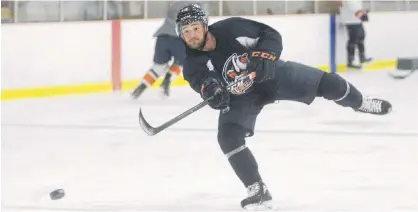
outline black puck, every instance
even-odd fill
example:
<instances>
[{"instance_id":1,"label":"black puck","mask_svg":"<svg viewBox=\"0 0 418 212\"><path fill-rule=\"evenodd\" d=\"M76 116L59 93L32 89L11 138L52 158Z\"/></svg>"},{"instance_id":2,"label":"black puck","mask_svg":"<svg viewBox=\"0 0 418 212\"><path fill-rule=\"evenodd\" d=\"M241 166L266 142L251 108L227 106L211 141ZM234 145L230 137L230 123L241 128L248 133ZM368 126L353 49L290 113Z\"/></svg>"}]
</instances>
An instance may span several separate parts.
<instances>
[{"instance_id":1,"label":"black puck","mask_svg":"<svg viewBox=\"0 0 418 212\"><path fill-rule=\"evenodd\" d=\"M59 189L55 190L50 193L50 197L52 200L56 200L60 199L65 196L65 193L63 189Z\"/></svg>"}]
</instances>

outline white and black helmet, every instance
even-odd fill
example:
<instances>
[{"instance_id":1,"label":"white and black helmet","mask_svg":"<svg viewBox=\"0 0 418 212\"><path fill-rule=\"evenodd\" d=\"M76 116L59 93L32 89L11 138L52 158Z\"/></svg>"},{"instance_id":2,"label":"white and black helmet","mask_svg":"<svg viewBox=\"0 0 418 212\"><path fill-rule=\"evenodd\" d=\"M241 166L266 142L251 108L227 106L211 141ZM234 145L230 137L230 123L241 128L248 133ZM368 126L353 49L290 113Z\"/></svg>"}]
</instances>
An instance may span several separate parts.
<instances>
[{"instance_id":1,"label":"white and black helmet","mask_svg":"<svg viewBox=\"0 0 418 212\"><path fill-rule=\"evenodd\" d=\"M177 14L176 23L176 31L178 35L178 36L182 37L181 31L181 27L195 22L200 22L206 27L208 27L208 17L204 10L197 4L191 4L186 6L179 10Z\"/></svg>"}]
</instances>

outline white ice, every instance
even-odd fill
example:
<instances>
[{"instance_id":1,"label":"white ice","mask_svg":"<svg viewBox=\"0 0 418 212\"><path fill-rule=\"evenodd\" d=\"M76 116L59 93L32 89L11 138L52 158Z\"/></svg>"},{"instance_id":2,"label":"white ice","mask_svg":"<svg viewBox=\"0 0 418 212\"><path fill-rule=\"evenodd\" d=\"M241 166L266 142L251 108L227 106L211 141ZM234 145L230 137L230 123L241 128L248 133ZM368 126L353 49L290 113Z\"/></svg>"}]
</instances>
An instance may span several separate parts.
<instances>
[{"instance_id":1,"label":"white ice","mask_svg":"<svg viewBox=\"0 0 418 212\"><path fill-rule=\"evenodd\" d=\"M200 102L200 97L187 87L173 89L171 98L161 101L158 89L148 90L141 100L132 100L127 92L10 101L2 102L2 202L4 211L178 211L242 211L238 202L247 195L245 189L234 173L219 147L216 138L218 113L208 107L197 112L157 135L152 137L145 134L138 124L138 110L141 105L146 119L155 127ZM365 93L391 100L394 112L386 116L378 116L356 113L350 109L341 107L330 101L318 99L310 106L291 102L282 102L265 107L257 122L256 135L246 141L258 161L260 172L271 192L279 211L418 211L418 74L403 80L393 80L384 72L353 73L342 74ZM60 187L66 191L66 197L54 201L49 199L49 192Z\"/></svg>"}]
</instances>

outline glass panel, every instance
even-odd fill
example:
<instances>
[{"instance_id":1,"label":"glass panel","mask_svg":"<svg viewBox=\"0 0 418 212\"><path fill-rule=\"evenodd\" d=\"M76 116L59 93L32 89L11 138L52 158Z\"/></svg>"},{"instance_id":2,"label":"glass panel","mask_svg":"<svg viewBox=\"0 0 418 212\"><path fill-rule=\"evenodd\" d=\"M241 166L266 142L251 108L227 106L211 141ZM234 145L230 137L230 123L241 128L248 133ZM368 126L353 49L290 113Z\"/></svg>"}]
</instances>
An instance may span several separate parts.
<instances>
[{"instance_id":1,"label":"glass panel","mask_svg":"<svg viewBox=\"0 0 418 212\"><path fill-rule=\"evenodd\" d=\"M233 16L252 15L253 13L253 2L251 1L223 1L223 16Z\"/></svg>"},{"instance_id":2,"label":"glass panel","mask_svg":"<svg viewBox=\"0 0 418 212\"><path fill-rule=\"evenodd\" d=\"M316 2L318 9L318 13L336 14L338 14L340 9L340 2L338 1L332 0L334 1L327 1L317 0Z\"/></svg>"},{"instance_id":3,"label":"glass panel","mask_svg":"<svg viewBox=\"0 0 418 212\"><path fill-rule=\"evenodd\" d=\"M12 1L1 1L1 23L13 23L14 21L14 2Z\"/></svg>"},{"instance_id":4,"label":"glass panel","mask_svg":"<svg viewBox=\"0 0 418 212\"><path fill-rule=\"evenodd\" d=\"M164 18L166 14L170 4L170 1L148 1L148 18Z\"/></svg>"},{"instance_id":5,"label":"glass panel","mask_svg":"<svg viewBox=\"0 0 418 212\"><path fill-rule=\"evenodd\" d=\"M103 14L104 6L104 2L102 1L64 1L64 9L63 7L64 13L64 21L73 21L94 20L104 20L104 12Z\"/></svg>"},{"instance_id":6,"label":"glass panel","mask_svg":"<svg viewBox=\"0 0 418 212\"><path fill-rule=\"evenodd\" d=\"M199 1L204 5L203 7L209 12L209 16L219 16L220 14L219 7L220 1L213 1L207 0L209 1Z\"/></svg>"},{"instance_id":7,"label":"glass panel","mask_svg":"<svg viewBox=\"0 0 418 212\"><path fill-rule=\"evenodd\" d=\"M164 18L167 14L168 9L169 9L172 2L171 0L168 0L164 1L148 1L148 17L146 18ZM202 4L204 9L209 12L209 15L214 16L219 15L219 2L217 1L213 1L207 0L205 1L196 1L196 3L198 3ZM187 2L193 3L193 1L189 1Z\"/></svg>"},{"instance_id":8,"label":"glass panel","mask_svg":"<svg viewBox=\"0 0 418 212\"><path fill-rule=\"evenodd\" d=\"M363 9L367 10L371 10L371 3L372 5L371 1L373 0L364 0L362 3L362 5Z\"/></svg>"},{"instance_id":9,"label":"glass panel","mask_svg":"<svg viewBox=\"0 0 418 212\"><path fill-rule=\"evenodd\" d=\"M311 1L304 0L306 1L287 1L287 8L286 13L289 14L300 14L311 13L315 13L315 2L310 0Z\"/></svg>"},{"instance_id":10,"label":"glass panel","mask_svg":"<svg viewBox=\"0 0 418 212\"><path fill-rule=\"evenodd\" d=\"M106 10L107 20L109 20L122 19L124 14L124 8L127 2L123 1L108 1L107 4L107 12Z\"/></svg>"},{"instance_id":11,"label":"glass panel","mask_svg":"<svg viewBox=\"0 0 418 212\"><path fill-rule=\"evenodd\" d=\"M414 11L418 11L418 1L410 1L408 2L409 6L408 4L409 10Z\"/></svg>"},{"instance_id":12,"label":"glass panel","mask_svg":"<svg viewBox=\"0 0 418 212\"><path fill-rule=\"evenodd\" d=\"M403 1L373 1L373 10L376 11L399 11L403 9L405 9L405 2Z\"/></svg>"},{"instance_id":13,"label":"glass panel","mask_svg":"<svg viewBox=\"0 0 418 212\"><path fill-rule=\"evenodd\" d=\"M111 4L116 5L111 7L108 6L108 19L114 19L110 17L118 16L124 19L140 19L144 18L144 8L145 4L144 1L110 1L109 4L110 6L110 2L112 2ZM113 15L113 11L118 11L122 13L118 15ZM112 9L112 7L116 8L118 9Z\"/></svg>"},{"instance_id":14,"label":"glass panel","mask_svg":"<svg viewBox=\"0 0 418 212\"><path fill-rule=\"evenodd\" d=\"M55 22L60 20L60 2L58 1L19 1L17 6L18 6L17 22Z\"/></svg>"},{"instance_id":15,"label":"glass panel","mask_svg":"<svg viewBox=\"0 0 418 212\"><path fill-rule=\"evenodd\" d=\"M397 6L397 10L402 11L406 11L407 9L407 2L403 0L399 0L401 1L396 1Z\"/></svg>"},{"instance_id":16,"label":"glass panel","mask_svg":"<svg viewBox=\"0 0 418 212\"><path fill-rule=\"evenodd\" d=\"M285 1L257 1L256 3L257 5L257 9L256 14L259 15L267 15L284 14L285 12Z\"/></svg>"}]
</instances>

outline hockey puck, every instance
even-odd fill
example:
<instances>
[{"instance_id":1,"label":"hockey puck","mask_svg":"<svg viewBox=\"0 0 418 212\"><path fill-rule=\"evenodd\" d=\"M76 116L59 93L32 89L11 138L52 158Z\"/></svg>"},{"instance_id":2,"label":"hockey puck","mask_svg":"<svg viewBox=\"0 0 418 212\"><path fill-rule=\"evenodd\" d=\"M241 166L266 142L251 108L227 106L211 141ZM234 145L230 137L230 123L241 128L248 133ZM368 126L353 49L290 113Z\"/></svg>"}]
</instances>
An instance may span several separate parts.
<instances>
[{"instance_id":1,"label":"hockey puck","mask_svg":"<svg viewBox=\"0 0 418 212\"><path fill-rule=\"evenodd\" d=\"M50 193L50 197L52 200L56 200L60 199L65 196L65 193L63 189L59 189L55 190Z\"/></svg>"}]
</instances>

